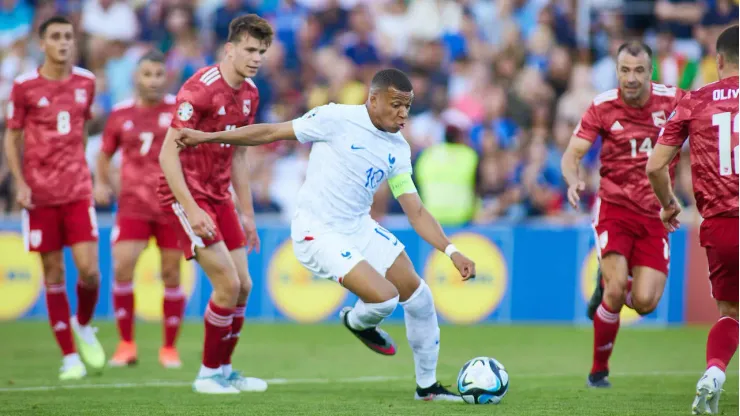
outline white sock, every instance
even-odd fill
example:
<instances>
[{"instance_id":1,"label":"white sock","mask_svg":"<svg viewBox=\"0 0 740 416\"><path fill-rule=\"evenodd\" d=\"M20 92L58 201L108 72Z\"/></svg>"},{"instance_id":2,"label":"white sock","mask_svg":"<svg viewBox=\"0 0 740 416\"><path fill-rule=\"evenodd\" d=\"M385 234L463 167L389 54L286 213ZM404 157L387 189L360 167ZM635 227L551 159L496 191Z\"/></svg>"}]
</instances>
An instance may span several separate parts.
<instances>
[{"instance_id":1,"label":"white sock","mask_svg":"<svg viewBox=\"0 0 740 416\"><path fill-rule=\"evenodd\" d=\"M64 356L63 359L63 365L66 367L77 365L81 363L81 360L79 354L75 352Z\"/></svg>"},{"instance_id":2,"label":"white sock","mask_svg":"<svg viewBox=\"0 0 740 416\"><path fill-rule=\"evenodd\" d=\"M720 389L726 380L726 376L724 371L715 366L711 366L713 367L708 368L705 373L709 378L713 378L717 380L719 384Z\"/></svg>"},{"instance_id":3,"label":"white sock","mask_svg":"<svg viewBox=\"0 0 740 416\"><path fill-rule=\"evenodd\" d=\"M399 295L384 302L371 304L358 299L353 309L348 313L347 321L351 329L360 330L377 327L382 321L394 311L398 303Z\"/></svg>"},{"instance_id":4,"label":"white sock","mask_svg":"<svg viewBox=\"0 0 740 416\"><path fill-rule=\"evenodd\" d=\"M408 341L413 352L417 385L422 388L429 387L437 381L436 373L439 351L440 330L431 291L425 282L421 281L420 285L408 300L401 303L404 309L404 316Z\"/></svg>"},{"instance_id":5,"label":"white sock","mask_svg":"<svg viewBox=\"0 0 740 416\"><path fill-rule=\"evenodd\" d=\"M232 368L232 364L224 364L220 366L223 373L224 377L229 377L231 374L233 370Z\"/></svg>"},{"instance_id":6,"label":"white sock","mask_svg":"<svg viewBox=\"0 0 740 416\"><path fill-rule=\"evenodd\" d=\"M211 377L215 375L221 375L222 371L220 367L218 368L210 368L206 367L202 364L199 372L198 377Z\"/></svg>"}]
</instances>

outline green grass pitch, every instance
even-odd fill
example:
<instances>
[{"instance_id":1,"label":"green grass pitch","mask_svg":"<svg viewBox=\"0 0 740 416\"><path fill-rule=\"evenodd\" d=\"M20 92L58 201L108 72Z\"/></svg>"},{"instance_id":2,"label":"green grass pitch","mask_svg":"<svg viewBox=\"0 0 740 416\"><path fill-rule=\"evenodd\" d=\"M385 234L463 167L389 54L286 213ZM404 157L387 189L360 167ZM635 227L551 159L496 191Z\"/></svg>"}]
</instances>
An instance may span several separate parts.
<instances>
[{"instance_id":1,"label":"green grass pitch","mask_svg":"<svg viewBox=\"0 0 740 416\"><path fill-rule=\"evenodd\" d=\"M509 416L528 415L689 415L696 381L703 370L707 328L622 328L612 361L612 389L596 391L583 387L590 364L592 334L590 327L550 326L443 326L438 377L445 385L453 385L460 366L473 356L486 355L499 359L510 373L510 390L500 406L417 402L413 400L414 386L412 354L406 343L403 324L384 325L401 347L395 358L375 355L338 325L257 324L247 322L233 363L248 374L270 379L271 385L266 393L244 393L226 398L193 394L189 385L199 367L202 327L197 321L184 325L179 343L184 369L167 371L158 366L157 353L161 338L160 325L138 323L136 330L139 349L139 365L129 368L110 369L79 382L61 384L55 379L61 360L46 322L25 321L0 324L0 415L147 415L454 415L500 414ZM733 359L720 406L723 415L738 415L738 370ZM108 354L112 353L118 338L113 323L104 321L97 332Z\"/></svg>"}]
</instances>

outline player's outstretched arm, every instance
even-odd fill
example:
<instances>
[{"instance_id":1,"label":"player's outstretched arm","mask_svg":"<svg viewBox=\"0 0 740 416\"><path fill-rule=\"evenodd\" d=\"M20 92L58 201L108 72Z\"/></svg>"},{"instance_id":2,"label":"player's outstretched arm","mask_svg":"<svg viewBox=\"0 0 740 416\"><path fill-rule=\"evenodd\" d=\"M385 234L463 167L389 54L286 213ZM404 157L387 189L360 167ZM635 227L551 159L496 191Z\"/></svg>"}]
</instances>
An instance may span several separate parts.
<instances>
[{"instance_id":1,"label":"player's outstretched arm","mask_svg":"<svg viewBox=\"0 0 740 416\"><path fill-rule=\"evenodd\" d=\"M474 262L469 259L457 250L447 237L439 223L424 206L417 192L409 192L396 196L412 227L422 238L436 249L448 255L451 259L456 267L460 272L464 281L475 277L476 272Z\"/></svg>"},{"instance_id":2,"label":"player's outstretched arm","mask_svg":"<svg viewBox=\"0 0 740 416\"><path fill-rule=\"evenodd\" d=\"M285 122L281 123L273 123L255 124L242 127L232 130L207 133L189 129L181 129L180 136L177 140L178 147L196 146L201 143L211 142L245 146L256 146L282 140L296 140L296 136L294 131L292 122Z\"/></svg>"},{"instance_id":3,"label":"player's outstretched arm","mask_svg":"<svg viewBox=\"0 0 740 416\"><path fill-rule=\"evenodd\" d=\"M592 146L592 142L576 136L572 136L561 160L561 170L565 181L568 186L568 190L567 194L569 203L573 208L577 209L580 198L580 192L585 190L585 183L580 177L580 166L583 158Z\"/></svg>"},{"instance_id":4,"label":"player's outstretched arm","mask_svg":"<svg viewBox=\"0 0 740 416\"><path fill-rule=\"evenodd\" d=\"M21 158L23 143L23 130L19 129L14 129L8 128L5 135L4 148L10 171L16 183L17 189L17 194L16 198L18 203L25 208L32 208L31 199L31 191L25 180L23 175Z\"/></svg>"}]
</instances>

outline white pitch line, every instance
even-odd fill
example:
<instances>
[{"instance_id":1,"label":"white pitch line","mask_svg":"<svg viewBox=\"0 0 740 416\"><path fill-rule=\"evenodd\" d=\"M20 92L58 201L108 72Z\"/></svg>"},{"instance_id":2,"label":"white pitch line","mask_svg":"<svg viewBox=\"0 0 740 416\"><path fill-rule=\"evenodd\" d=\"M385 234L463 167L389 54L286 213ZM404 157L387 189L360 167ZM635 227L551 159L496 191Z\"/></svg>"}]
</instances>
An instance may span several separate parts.
<instances>
[{"instance_id":1,"label":"white pitch line","mask_svg":"<svg viewBox=\"0 0 740 416\"><path fill-rule=\"evenodd\" d=\"M117 389L159 387L187 387L193 383L189 381L150 381L152 382L130 383L86 384L77 384L46 386L12 387L0 388L0 393L44 391L81 389ZM326 378L314 378L292 379L281 378L267 379L267 383L275 385L300 384L330 384L353 383L367 383L397 381L413 381L412 376L366 376L360 377L330 379ZM700 376L702 371L654 371L650 372L614 372L611 376L638 377L663 377L686 376ZM528 374L516 374L510 375L510 380L529 379L541 379L556 378L579 377L584 375L579 373L543 373L537 374L532 373ZM737 375L737 372L731 372L727 375Z\"/></svg>"}]
</instances>

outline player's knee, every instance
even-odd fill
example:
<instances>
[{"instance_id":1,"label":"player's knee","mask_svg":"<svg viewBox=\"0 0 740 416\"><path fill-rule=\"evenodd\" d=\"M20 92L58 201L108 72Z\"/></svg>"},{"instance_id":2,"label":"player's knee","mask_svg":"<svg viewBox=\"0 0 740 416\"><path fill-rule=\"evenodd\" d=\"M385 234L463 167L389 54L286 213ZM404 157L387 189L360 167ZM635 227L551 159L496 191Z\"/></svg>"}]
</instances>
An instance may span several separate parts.
<instances>
[{"instance_id":1,"label":"player's knee","mask_svg":"<svg viewBox=\"0 0 740 416\"><path fill-rule=\"evenodd\" d=\"M122 261L116 261L114 267L114 278L116 282L123 283L127 283L133 281L133 273L134 269L133 265L128 262Z\"/></svg>"},{"instance_id":2,"label":"player's knee","mask_svg":"<svg viewBox=\"0 0 740 416\"><path fill-rule=\"evenodd\" d=\"M56 285L64 283L65 279L65 272L63 264L50 263L50 264L43 264L44 281L47 286L52 285Z\"/></svg>"},{"instance_id":3,"label":"player's knee","mask_svg":"<svg viewBox=\"0 0 740 416\"><path fill-rule=\"evenodd\" d=\"M79 278L81 282L88 286L97 286L99 283L100 277L98 265L93 263L94 264L83 264L78 267Z\"/></svg>"},{"instance_id":4,"label":"player's knee","mask_svg":"<svg viewBox=\"0 0 740 416\"><path fill-rule=\"evenodd\" d=\"M613 280L606 281L604 289L604 298L610 306L617 307L623 305L625 301L626 296L627 288L626 282L623 282L617 279L611 279Z\"/></svg>"},{"instance_id":5,"label":"player's knee","mask_svg":"<svg viewBox=\"0 0 740 416\"><path fill-rule=\"evenodd\" d=\"M251 292L252 288L252 281L250 277L246 275L246 278L242 279L240 279L239 286L239 294L238 296L240 300L246 300Z\"/></svg>"},{"instance_id":6,"label":"player's knee","mask_svg":"<svg viewBox=\"0 0 740 416\"><path fill-rule=\"evenodd\" d=\"M659 297L652 294L637 293L634 291L632 291L632 305L635 311L639 314L644 316L652 312L657 308L659 301Z\"/></svg>"},{"instance_id":7,"label":"player's knee","mask_svg":"<svg viewBox=\"0 0 740 416\"><path fill-rule=\"evenodd\" d=\"M730 317L738 321L738 303L734 302L730 302L720 301L718 303L720 315L724 317Z\"/></svg>"},{"instance_id":8,"label":"player's knee","mask_svg":"<svg viewBox=\"0 0 740 416\"><path fill-rule=\"evenodd\" d=\"M161 274L161 278L164 285L168 287L175 287L180 285L180 279L179 268L175 267L163 267Z\"/></svg>"}]
</instances>

